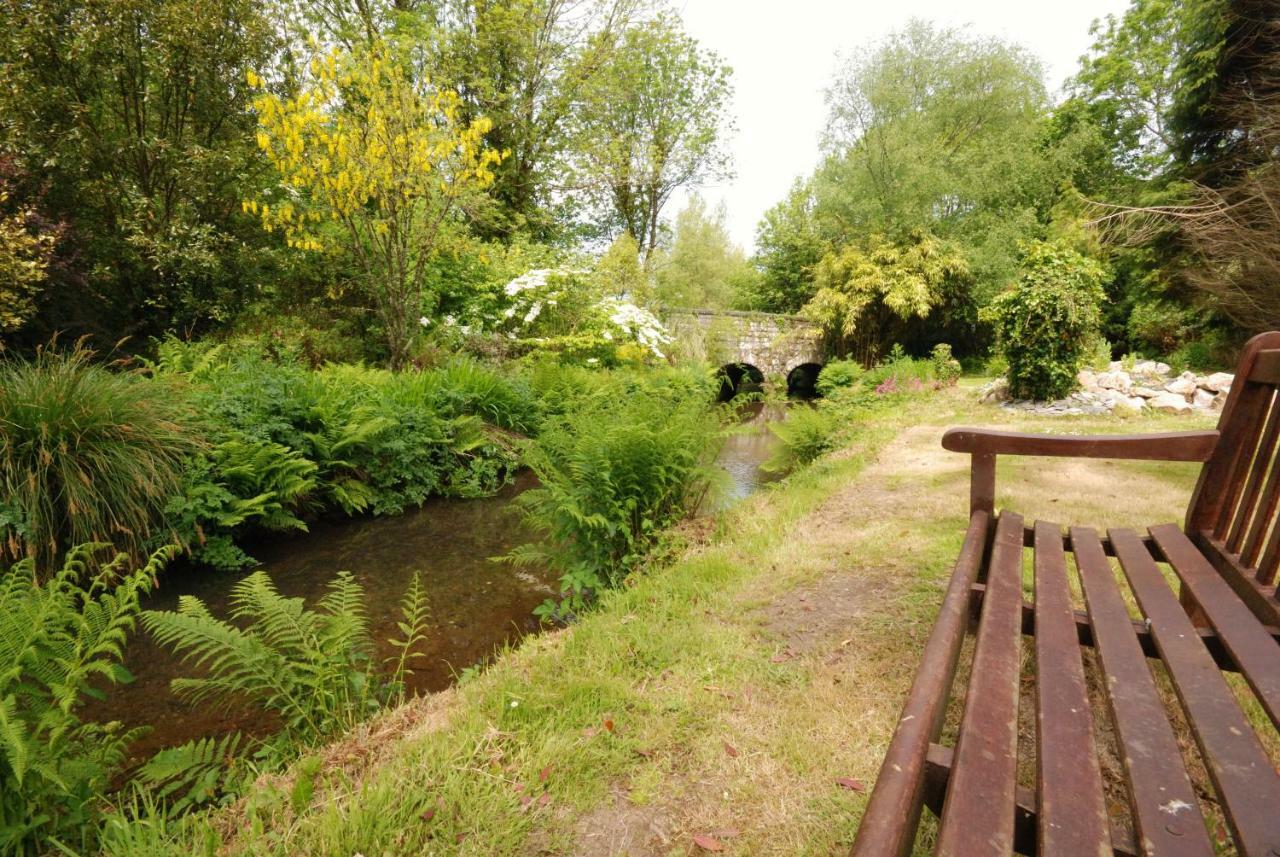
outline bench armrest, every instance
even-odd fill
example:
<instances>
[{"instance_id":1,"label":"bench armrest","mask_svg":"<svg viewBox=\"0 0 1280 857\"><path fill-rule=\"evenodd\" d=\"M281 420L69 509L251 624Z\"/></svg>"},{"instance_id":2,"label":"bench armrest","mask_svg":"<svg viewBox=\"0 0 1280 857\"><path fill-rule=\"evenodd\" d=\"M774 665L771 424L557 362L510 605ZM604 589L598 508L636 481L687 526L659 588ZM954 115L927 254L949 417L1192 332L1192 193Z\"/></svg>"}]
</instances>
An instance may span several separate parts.
<instances>
[{"instance_id":1,"label":"bench armrest","mask_svg":"<svg viewBox=\"0 0 1280 857\"><path fill-rule=\"evenodd\" d=\"M972 454L971 487L971 511L994 512L996 455L1017 455L1198 462L1208 461L1220 439L1218 430L1189 431L1152 434L1074 436L1033 434L971 428L954 428L946 431L941 441L945 450Z\"/></svg>"}]
</instances>

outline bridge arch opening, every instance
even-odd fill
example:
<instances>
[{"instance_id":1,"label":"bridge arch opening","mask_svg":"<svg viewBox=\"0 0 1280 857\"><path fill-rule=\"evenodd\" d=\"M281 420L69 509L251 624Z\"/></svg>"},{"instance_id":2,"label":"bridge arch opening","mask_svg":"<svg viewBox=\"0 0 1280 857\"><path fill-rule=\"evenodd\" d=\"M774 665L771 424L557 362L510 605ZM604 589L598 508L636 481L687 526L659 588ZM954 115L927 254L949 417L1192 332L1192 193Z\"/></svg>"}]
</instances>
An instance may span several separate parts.
<instances>
[{"instance_id":1,"label":"bridge arch opening","mask_svg":"<svg viewBox=\"0 0 1280 857\"><path fill-rule=\"evenodd\" d=\"M764 373L756 366L746 363L730 363L722 366L719 371L720 386L718 401L727 402L744 393L757 392L762 392L765 378Z\"/></svg>"},{"instance_id":2,"label":"bridge arch opening","mask_svg":"<svg viewBox=\"0 0 1280 857\"><path fill-rule=\"evenodd\" d=\"M786 378L788 398L811 399L818 398L820 395L816 386L819 374L822 368L821 364L813 362L807 362L798 365L791 369Z\"/></svg>"}]
</instances>

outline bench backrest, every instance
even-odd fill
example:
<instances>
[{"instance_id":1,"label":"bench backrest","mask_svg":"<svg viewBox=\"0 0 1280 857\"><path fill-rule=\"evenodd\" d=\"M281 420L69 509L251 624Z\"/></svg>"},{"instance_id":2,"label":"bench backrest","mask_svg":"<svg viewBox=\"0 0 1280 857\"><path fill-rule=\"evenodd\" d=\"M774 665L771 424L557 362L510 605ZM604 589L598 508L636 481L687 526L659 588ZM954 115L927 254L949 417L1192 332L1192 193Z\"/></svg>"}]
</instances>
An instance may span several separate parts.
<instances>
[{"instance_id":1,"label":"bench backrest","mask_svg":"<svg viewBox=\"0 0 1280 857\"><path fill-rule=\"evenodd\" d=\"M1280 369L1280 332L1267 332L1250 339L1243 351L1232 386L1218 424L1220 438L1211 458L1203 466L1186 518L1186 530L1265 623L1280 622L1280 601L1276 600L1275 581L1280 562L1280 527L1275 526L1280 503Z\"/></svg>"}]
</instances>

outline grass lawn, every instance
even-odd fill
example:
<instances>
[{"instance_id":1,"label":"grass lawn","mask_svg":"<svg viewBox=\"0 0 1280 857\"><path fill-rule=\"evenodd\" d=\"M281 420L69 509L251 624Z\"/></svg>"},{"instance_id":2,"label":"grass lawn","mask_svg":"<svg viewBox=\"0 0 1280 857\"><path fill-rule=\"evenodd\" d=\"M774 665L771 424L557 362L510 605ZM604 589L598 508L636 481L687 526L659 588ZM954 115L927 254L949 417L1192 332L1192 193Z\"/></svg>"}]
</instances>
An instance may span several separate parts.
<instances>
[{"instance_id":1,"label":"grass lawn","mask_svg":"<svg viewBox=\"0 0 1280 857\"><path fill-rule=\"evenodd\" d=\"M726 854L841 854L851 842L966 527L968 458L940 450L942 428L962 423L1069 433L1158 431L1212 426L1206 417L1036 418L975 404L970 382L848 427L849 443L800 473L739 505L670 562L658 565L569 630L531 640L451 691L410 703L278 778L263 781L252 795L214 819L228 853L263 854L685 854L720 845ZM1136 525L1181 520L1198 465L1001 459L997 503L1057 523Z\"/></svg>"}]
</instances>

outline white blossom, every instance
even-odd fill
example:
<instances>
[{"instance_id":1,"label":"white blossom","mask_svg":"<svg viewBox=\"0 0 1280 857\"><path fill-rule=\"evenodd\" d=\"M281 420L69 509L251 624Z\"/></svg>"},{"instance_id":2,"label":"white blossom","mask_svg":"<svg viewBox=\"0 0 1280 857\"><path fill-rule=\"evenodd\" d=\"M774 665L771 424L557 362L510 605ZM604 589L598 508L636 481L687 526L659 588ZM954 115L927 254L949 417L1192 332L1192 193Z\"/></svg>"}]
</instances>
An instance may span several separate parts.
<instances>
[{"instance_id":1,"label":"white blossom","mask_svg":"<svg viewBox=\"0 0 1280 857\"><path fill-rule=\"evenodd\" d=\"M428 327L431 323L430 319L426 316L422 316L419 320L420 325L424 327Z\"/></svg>"}]
</instances>

